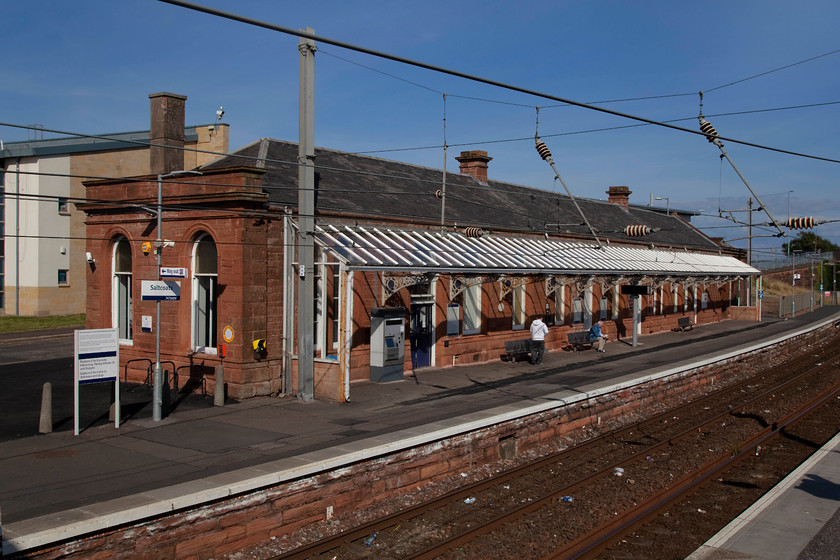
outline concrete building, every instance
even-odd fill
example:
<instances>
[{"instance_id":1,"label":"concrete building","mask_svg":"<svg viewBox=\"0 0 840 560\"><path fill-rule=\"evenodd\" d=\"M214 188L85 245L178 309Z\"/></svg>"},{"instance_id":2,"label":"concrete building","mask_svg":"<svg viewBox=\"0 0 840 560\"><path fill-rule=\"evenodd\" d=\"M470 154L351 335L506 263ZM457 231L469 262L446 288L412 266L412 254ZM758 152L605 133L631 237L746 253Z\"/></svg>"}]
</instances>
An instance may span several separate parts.
<instances>
[{"instance_id":1,"label":"concrete building","mask_svg":"<svg viewBox=\"0 0 840 560\"><path fill-rule=\"evenodd\" d=\"M0 291L0 315L42 316L85 313L86 273L91 264L86 261L84 215L75 205L85 199L84 179L146 175L150 167L150 130L68 138L5 143L0 151ZM222 123L185 127L182 122L184 165L194 168L228 151L228 125ZM159 94L152 94L151 101L165 99Z\"/></svg>"},{"instance_id":2,"label":"concrete building","mask_svg":"<svg viewBox=\"0 0 840 560\"><path fill-rule=\"evenodd\" d=\"M545 316L552 325L546 345L550 352L567 347L569 333L583 331L602 318L611 337L633 337L634 317L626 285L648 292L639 301L638 335L675 328L680 318L700 323L755 316L755 309L731 306L737 284L759 273L710 240L679 215L630 204L628 186L608 187L609 201L577 199L585 221L568 196L490 179L488 165L492 158L484 151L464 151L458 157L460 174L328 149L316 148L315 198L314 269L298 265L298 146L294 143L264 138L194 170L202 174L163 181L163 238L173 242L162 249L162 265L181 275L179 300L162 302L161 324L154 324L155 303L142 288L160 277L152 243L160 233L149 207L156 203L158 175L185 167L176 158L152 167L150 175L85 183L88 200L108 201L109 205L87 204L87 247L98 266L88 269L88 328L120 328L122 373L131 381L149 381L157 334L161 336L161 359L176 389L213 391L217 365L223 365L228 395L235 397L301 393L300 359L314 363L314 398L348 401L354 382L400 379L404 370L497 360L505 356L505 342L526 338L532 316ZM296 304L302 281L313 283L314 324L310 326L313 354L300 358ZM535 152L533 165L544 165Z\"/></svg>"}]
</instances>

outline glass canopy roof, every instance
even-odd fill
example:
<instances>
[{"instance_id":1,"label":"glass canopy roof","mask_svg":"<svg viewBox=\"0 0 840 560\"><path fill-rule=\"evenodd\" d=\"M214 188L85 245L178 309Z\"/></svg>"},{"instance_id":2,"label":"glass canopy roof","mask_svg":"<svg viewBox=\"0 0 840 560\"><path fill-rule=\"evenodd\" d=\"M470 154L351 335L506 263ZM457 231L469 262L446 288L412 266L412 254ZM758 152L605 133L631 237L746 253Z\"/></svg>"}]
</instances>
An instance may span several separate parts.
<instances>
[{"instance_id":1,"label":"glass canopy roof","mask_svg":"<svg viewBox=\"0 0 840 560\"><path fill-rule=\"evenodd\" d=\"M759 275L760 271L733 257L717 254L613 245L598 246L594 243L561 241L548 238L510 236L493 234L469 237L457 232L324 225L316 227L315 238L344 261L350 270L475 273L480 274L609 274L707 276L726 276L733 277Z\"/></svg>"}]
</instances>

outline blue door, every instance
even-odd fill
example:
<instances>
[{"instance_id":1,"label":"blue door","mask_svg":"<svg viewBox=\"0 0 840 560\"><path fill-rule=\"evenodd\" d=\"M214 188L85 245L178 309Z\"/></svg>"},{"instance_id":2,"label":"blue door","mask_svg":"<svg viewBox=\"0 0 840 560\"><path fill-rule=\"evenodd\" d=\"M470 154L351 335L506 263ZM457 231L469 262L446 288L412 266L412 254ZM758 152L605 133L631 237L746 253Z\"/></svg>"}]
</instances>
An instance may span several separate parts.
<instances>
[{"instance_id":1,"label":"blue door","mask_svg":"<svg viewBox=\"0 0 840 560\"><path fill-rule=\"evenodd\" d=\"M431 350L434 339L433 331L431 320L432 304L411 304L410 332L410 338L412 365L413 369L431 366Z\"/></svg>"}]
</instances>

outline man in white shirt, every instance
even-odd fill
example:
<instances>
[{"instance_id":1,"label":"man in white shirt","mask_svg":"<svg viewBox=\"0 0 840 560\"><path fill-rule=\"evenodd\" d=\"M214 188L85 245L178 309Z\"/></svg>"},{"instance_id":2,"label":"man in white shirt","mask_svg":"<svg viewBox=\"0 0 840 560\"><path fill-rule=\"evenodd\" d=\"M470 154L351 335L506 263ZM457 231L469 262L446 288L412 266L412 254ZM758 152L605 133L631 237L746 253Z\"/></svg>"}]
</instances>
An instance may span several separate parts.
<instances>
[{"instance_id":1,"label":"man in white shirt","mask_svg":"<svg viewBox=\"0 0 840 560\"><path fill-rule=\"evenodd\" d=\"M539 316L535 316L530 326L531 340L531 364L541 364L545 350L545 337L549 332L546 324L541 320Z\"/></svg>"}]
</instances>

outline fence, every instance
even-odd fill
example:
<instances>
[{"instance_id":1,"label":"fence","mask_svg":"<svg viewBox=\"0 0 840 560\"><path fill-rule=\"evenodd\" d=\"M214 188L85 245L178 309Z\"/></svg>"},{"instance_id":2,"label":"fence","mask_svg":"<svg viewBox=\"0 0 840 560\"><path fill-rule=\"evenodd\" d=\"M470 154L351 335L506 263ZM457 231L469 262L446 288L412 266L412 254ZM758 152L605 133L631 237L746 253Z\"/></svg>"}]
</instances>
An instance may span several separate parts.
<instances>
[{"instance_id":1,"label":"fence","mask_svg":"<svg viewBox=\"0 0 840 560\"><path fill-rule=\"evenodd\" d=\"M840 300L840 292L836 291L822 294L816 292L786 296L776 296L764 297L762 300L762 316L768 316L779 317L788 316L805 311L810 311L824 305L837 305Z\"/></svg>"},{"instance_id":2,"label":"fence","mask_svg":"<svg viewBox=\"0 0 840 560\"><path fill-rule=\"evenodd\" d=\"M769 259L754 258L751 265L763 272L768 272L776 270L780 270L791 269L794 265L800 267L805 266L810 263L818 264L826 261L831 262L835 261L833 252L826 252L822 253L812 252L796 252L790 256L781 255L775 258Z\"/></svg>"}]
</instances>

